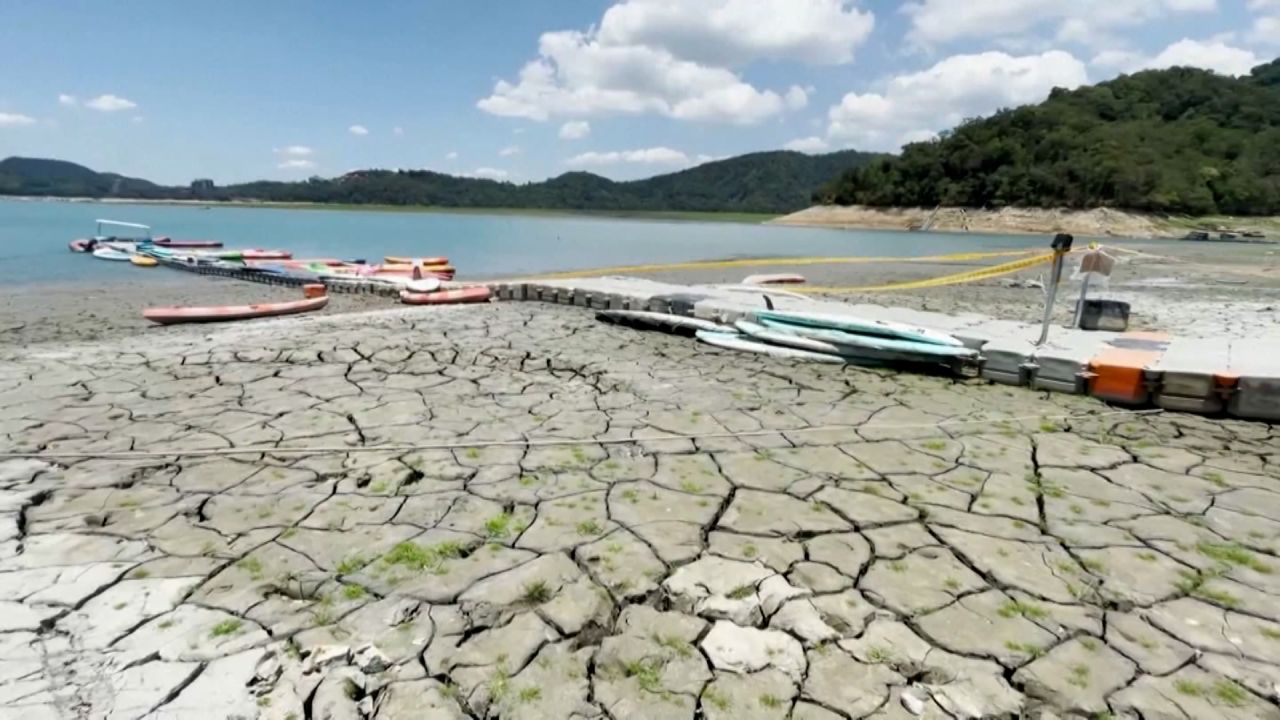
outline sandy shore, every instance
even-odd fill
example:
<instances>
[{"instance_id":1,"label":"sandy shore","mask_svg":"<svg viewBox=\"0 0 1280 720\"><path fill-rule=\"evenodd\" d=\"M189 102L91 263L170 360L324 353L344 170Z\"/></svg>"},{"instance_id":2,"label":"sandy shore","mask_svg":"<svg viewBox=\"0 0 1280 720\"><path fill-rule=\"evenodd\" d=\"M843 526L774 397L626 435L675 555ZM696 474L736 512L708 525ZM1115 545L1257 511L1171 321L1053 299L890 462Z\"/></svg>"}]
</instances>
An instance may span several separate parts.
<instances>
[{"instance_id":1,"label":"sandy shore","mask_svg":"<svg viewBox=\"0 0 1280 720\"><path fill-rule=\"evenodd\" d=\"M1280 235L1280 218L1177 218L1103 208L1088 210L1009 208L994 210L967 208L942 208L936 212L931 208L876 208L861 206L816 206L770 221L771 224L850 229L879 229L908 230L930 224L930 230L938 232L968 232L990 234L1049 234L1064 232L1083 237L1151 238L1182 238L1190 229L1243 231L1258 230L1274 238Z\"/></svg>"}]
</instances>

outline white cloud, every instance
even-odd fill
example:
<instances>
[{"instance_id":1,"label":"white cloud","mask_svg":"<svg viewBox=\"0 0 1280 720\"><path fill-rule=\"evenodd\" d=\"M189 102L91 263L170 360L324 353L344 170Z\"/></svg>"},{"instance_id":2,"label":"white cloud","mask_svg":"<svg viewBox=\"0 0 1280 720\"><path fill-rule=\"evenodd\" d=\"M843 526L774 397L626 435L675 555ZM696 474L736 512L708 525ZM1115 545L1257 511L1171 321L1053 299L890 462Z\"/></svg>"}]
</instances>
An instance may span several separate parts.
<instances>
[{"instance_id":1,"label":"white cloud","mask_svg":"<svg viewBox=\"0 0 1280 720\"><path fill-rule=\"evenodd\" d=\"M1249 42L1268 48L1280 47L1280 0L1249 0L1248 9L1261 15L1255 18L1250 29L1246 34L1246 38Z\"/></svg>"},{"instance_id":2,"label":"white cloud","mask_svg":"<svg viewBox=\"0 0 1280 720\"><path fill-rule=\"evenodd\" d=\"M309 158L315 153L312 147L300 145L290 145L282 147L276 147L271 150L279 160L276 167L285 170L302 170L316 168L316 163Z\"/></svg>"},{"instance_id":3,"label":"white cloud","mask_svg":"<svg viewBox=\"0 0 1280 720\"><path fill-rule=\"evenodd\" d=\"M396 136L404 136L404 130L401 126L396 126L392 128L392 133Z\"/></svg>"},{"instance_id":4,"label":"white cloud","mask_svg":"<svg viewBox=\"0 0 1280 720\"><path fill-rule=\"evenodd\" d=\"M35 118L21 114L0 112L0 127L12 127L30 125L36 122Z\"/></svg>"},{"instance_id":5,"label":"white cloud","mask_svg":"<svg viewBox=\"0 0 1280 720\"><path fill-rule=\"evenodd\" d=\"M131 121L136 124L144 122L144 116L140 115L135 115L131 117Z\"/></svg>"},{"instance_id":6,"label":"white cloud","mask_svg":"<svg viewBox=\"0 0 1280 720\"><path fill-rule=\"evenodd\" d=\"M875 25L872 12L861 11L848 0L624 0L608 9L601 20L598 36L602 43L612 46L643 46L661 48L680 58L707 65L740 66L761 59L788 59L814 64L841 64L853 61L855 49L865 41Z\"/></svg>"},{"instance_id":7,"label":"white cloud","mask_svg":"<svg viewBox=\"0 0 1280 720\"><path fill-rule=\"evenodd\" d=\"M903 6L903 12L909 15L912 27L908 36L916 42L928 45L967 38L1022 37L1041 29L1051 30L1060 41L1085 43L1110 42L1113 29L1137 26L1172 15L1217 10L1216 0L981 0L920 0Z\"/></svg>"},{"instance_id":8,"label":"white cloud","mask_svg":"<svg viewBox=\"0 0 1280 720\"><path fill-rule=\"evenodd\" d=\"M114 112L136 108L137 104L130 100L111 94L104 94L84 102L85 107L103 112Z\"/></svg>"},{"instance_id":9,"label":"white cloud","mask_svg":"<svg viewBox=\"0 0 1280 720\"><path fill-rule=\"evenodd\" d=\"M579 32L544 33L541 40L541 58L525 65L516 84L498 81L492 95L479 101L478 108L493 114L544 121L554 116L589 117L612 114L659 114L678 119L752 124L783 111L784 101L776 92L758 90L727 69L703 66L676 58L664 50L640 46L608 47Z\"/></svg>"},{"instance_id":10,"label":"white cloud","mask_svg":"<svg viewBox=\"0 0 1280 720\"><path fill-rule=\"evenodd\" d=\"M1247 35L1248 40L1259 45L1271 47L1280 45L1280 15L1256 17Z\"/></svg>"},{"instance_id":11,"label":"white cloud","mask_svg":"<svg viewBox=\"0 0 1280 720\"><path fill-rule=\"evenodd\" d=\"M447 160L455 160L459 157L459 153L455 151L450 151L445 156Z\"/></svg>"},{"instance_id":12,"label":"white cloud","mask_svg":"<svg viewBox=\"0 0 1280 720\"><path fill-rule=\"evenodd\" d=\"M1000 52L952 56L921 72L900 75L891 79L882 93L848 94L828 112L828 138L839 143L865 150L896 150L906 143L926 139L938 131L955 126L967 118L988 114L998 109L1042 101L1053 87L1075 88L1088 81L1085 65L1067 52L1051 51L1042 54L1017 57Z\"/></svg>"},{"instance_id":13,"label":"white cloud","mask_svg":"<svg viewBox=\"0 0 1280 720\"><path fill-rule=\"evenodd\" d=\"M759 88L745 81L733 68L768 58L827 64L851 62L855 48L865 40L875 22L871 14L854 8L850 0L623 0L607 10L599 25L585 31L551 31L540 36L538 57L523 66L516 81L498 80L491 95L477 102L479 108L491 114L544 121L553 117L585 118L613 114L656 114L682 120L750 124L807 104L806 90L794 86L783 93Z\"/></svg>"},{"instance_id":14,"label":"white cloud","mask_svg":"<svg viewBox=\"0 0 1280 720\"><path fill-rule=\"evenodd\" d=\"M587 137L591 131L590 123L586 121L571 121L563 124L559 131L559 138L565 140L577 140Z\"/></svg>"},{"instance_id":15,"label":"white cloud","mask_svg":"<svg viewBox=\"0 0 1280 720\"><path fill-rule=\"evenodd\" d=\"M73 95L67 94L58 94L58 103L63 106L72 107L76 106L78 102L77 98Z\"/></svg>"},{"instance_id":16,"label":"white cloud","mask_svg":"<svg viewBox=\"0 0 1280 720\"><path fill-rule=\"evenodd\" d=\"M812 137L799 138L792 140L784 145L785 149L804 153L813 154L827 152L830 148L829 143L821 137L811 136Z\"/></svg>"},{"instance_id":17,"label":"white cloud","mask_svg":"<svg viewBox=\"0 0 1280 720\"><path fill-rule=\"evenodd\" d=\"M565 164L572 167L588 167L624 164L673 165L690 165L690 159L685 153L666 147L654 147L644 149L604 152L587 152L568 159Z\"/></svg>"},{"instance_id":18,"label":"white cloud","mask_svg":"<svg viewBox=\"0 0 1280 720\"><path fill-rule=\"evenodd\" d=\"M1250 51L1230 46L1220 41L1198 41L1185 38L1170 45L1155 56L1147 57L1137 53L1122 51L1104 51L1093 58L1091 65L1117 72L1128 73L1150 69L1161 69L1179 66L1202 68L1226 75L1246 75L1255 67L1263 63L1262 59Z\"/></svg>"},{"instance_id":19,"label":"white cloud","mask_svg":"<svg viewBox=\"0 0 1280 720\"><path fill-rule=\"evenodd\" d=\"M498 154L502 157L509 157L519 155L523 150L518 146L509 146L501 149Z\"/></svg>"},{"instance_id":20,"label":"white cloud","mask_svg":"<svg viewBox=\"0 0 1280 720\"><path fill-rule=\"evenodd\" d=\"M485 167L480 167L473 171L472 175L476 177L497 180L506 180L511 175L508 171L500 169Z\"/></svg>"},{"instance_id":21,"label":"white cloud","mask_svg":"<svg viewBox=\"0 0 1280 720\"><path fill-rule=\"evenodd\" d=\"M369 130L363 125L356 124L351 126L347 129L352 135L361 136L365 136L369 134Z\"/></svg>"},{"instance_id":22,"label":"white cloud","mask_svg":"<svg viewBox=\"0 0 1280 720\"><path fill-rule=\"evenodd\" d=\"M794 110L798 110L807 106L808 100L808 94L805 89L798 86L792 86L787 92L785 96L785 101L789 109Z\"/></svg>"}]
</instances>

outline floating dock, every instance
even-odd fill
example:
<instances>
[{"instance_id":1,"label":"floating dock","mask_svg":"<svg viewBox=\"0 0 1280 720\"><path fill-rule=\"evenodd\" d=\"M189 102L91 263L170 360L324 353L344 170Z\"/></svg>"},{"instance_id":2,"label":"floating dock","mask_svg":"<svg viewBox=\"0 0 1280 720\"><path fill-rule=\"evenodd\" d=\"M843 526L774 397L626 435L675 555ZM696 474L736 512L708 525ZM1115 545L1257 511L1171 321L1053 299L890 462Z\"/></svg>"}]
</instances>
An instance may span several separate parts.
<instances>
[{"instance_id":1,"label":"floating dock","mask_svg":"<svg viewBox=\"0 0 1280 720\"><path fill-rule=\"evenodd\" d=\"M979 374L990 381L1058 392L1090 395L1111 403L1135 407L1153 405L1172 410L1204 414L1227 414L1244 419L1280 421L1280 333L1268 338L1181 338L1160 333L1087 331L1056 327L1045 346L1035 347L1041 325L993 319L974 313L955 315L803 297L764 287L676 285L638 278L606 277L489 284L498 300L547 302L593 309L646 310L730 323L764 307L766 295L777 310L817 312L912 324L949 333L980 353Z\"/></svg>"}]
</instances>

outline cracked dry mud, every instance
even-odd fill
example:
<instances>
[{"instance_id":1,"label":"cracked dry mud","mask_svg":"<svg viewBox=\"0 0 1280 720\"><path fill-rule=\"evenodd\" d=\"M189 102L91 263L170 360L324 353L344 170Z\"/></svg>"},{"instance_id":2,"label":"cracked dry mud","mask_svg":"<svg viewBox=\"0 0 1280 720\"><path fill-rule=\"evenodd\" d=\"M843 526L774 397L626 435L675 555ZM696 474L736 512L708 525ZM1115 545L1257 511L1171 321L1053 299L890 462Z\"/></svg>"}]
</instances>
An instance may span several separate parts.
<instances>
[{"instance_id":1,"label":"cracked dry mud","mask_svg":"<svg viewBox=\"0 0 1280 720\"><path fill-rule=\"evenodd\" d=\"M1267 425L1177 415L1123 416L1092 400L932 377L794 364L708 350L689 340L598 325L582 310L522 305L295 320L204 331L157 332L113 343L0 349L0 432L6 452L160 452L158 457L0 460L0 716L24 718L441 718L751 718L1280 718L1280 431ZM314 453L182 454L262 445L315 448ZM483 446L520 437L580 441L566 445ZM357 452L361 446L451 444L451 449Z\"/></svg>"}]
</instances>

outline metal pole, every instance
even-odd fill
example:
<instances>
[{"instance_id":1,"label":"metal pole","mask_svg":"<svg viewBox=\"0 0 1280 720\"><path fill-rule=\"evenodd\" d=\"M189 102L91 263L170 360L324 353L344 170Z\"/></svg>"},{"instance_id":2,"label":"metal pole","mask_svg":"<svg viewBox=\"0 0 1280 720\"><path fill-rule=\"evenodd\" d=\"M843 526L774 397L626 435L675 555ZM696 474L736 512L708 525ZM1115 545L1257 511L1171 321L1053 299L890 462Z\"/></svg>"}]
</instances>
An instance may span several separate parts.
<instances>
[{"instance_id":1,"label":"metal pole","mask_svg":"<svg viewBox=\"0 0 1280 720\"><path fill-rule=\"evenodd\" d=\"M1054 239L1051 246L1054 256L1050 279L1046 295L1046 304L1043 318L1042 331L1036 346L1041 346L1047 341L1051 319L1065 256L1070 251L1074 238L1068 234L1059 234Z\"/></svg>"}]
</instances>

